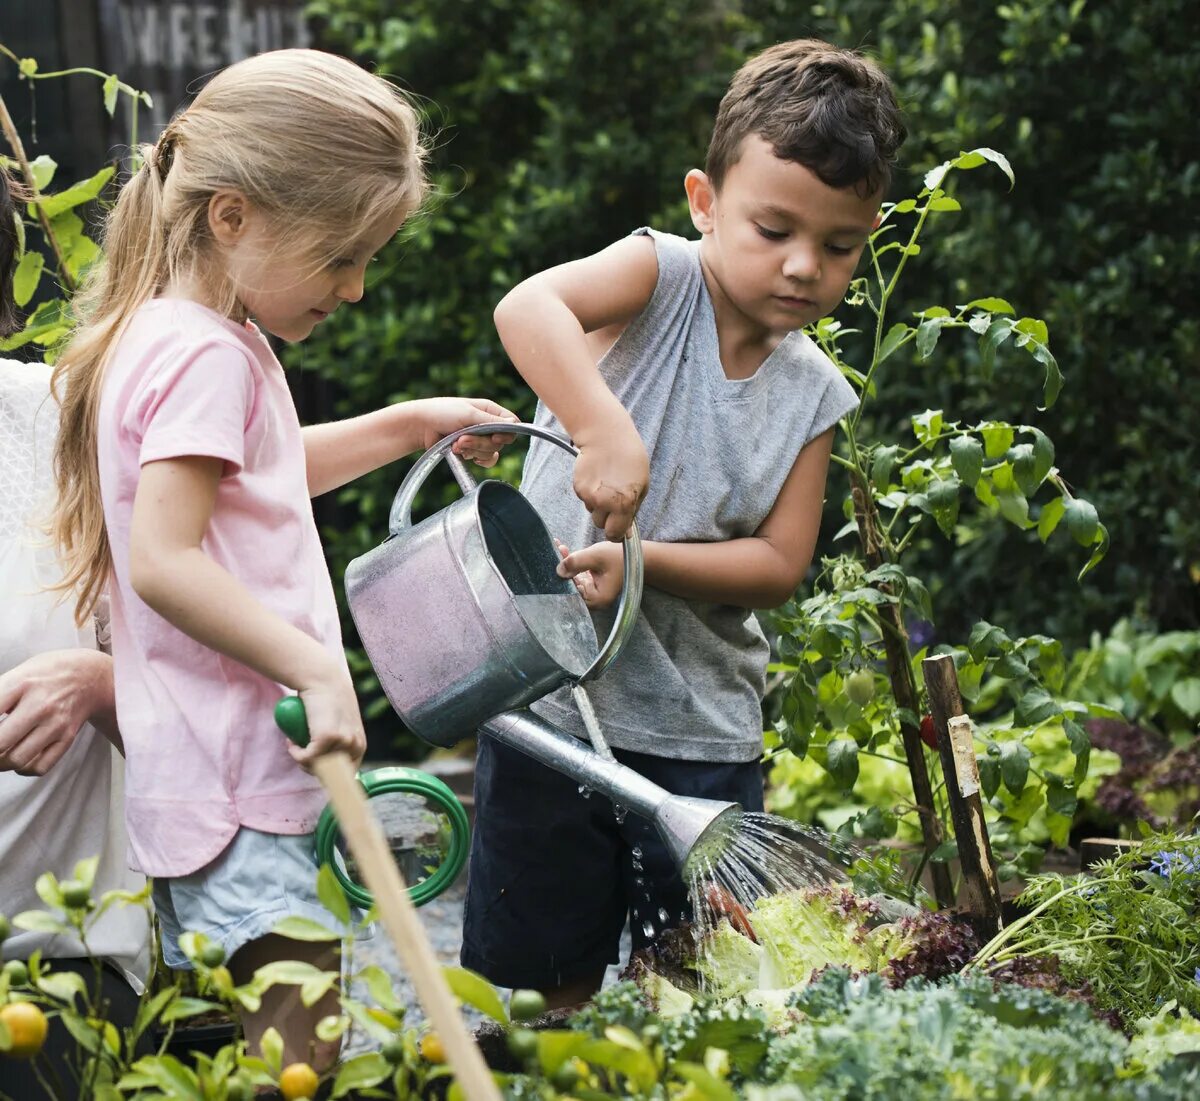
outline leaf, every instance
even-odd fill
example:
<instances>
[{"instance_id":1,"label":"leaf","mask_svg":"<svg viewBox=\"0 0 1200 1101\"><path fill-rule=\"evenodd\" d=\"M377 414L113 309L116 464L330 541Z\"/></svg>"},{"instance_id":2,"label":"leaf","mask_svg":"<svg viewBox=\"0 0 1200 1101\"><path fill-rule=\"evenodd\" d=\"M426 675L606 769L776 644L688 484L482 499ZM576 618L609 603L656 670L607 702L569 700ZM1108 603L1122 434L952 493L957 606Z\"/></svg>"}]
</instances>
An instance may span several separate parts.
<instances>
[{"instance_id":1,"label":"leaf","mask_svg":"<svg viewBox=\"0 0 1200 1101\"><path fill-rule=\"evenodd\" d=\"M72 1005L76 997L87 1000L87 988L84 978L77 973L68 971L41 975L36 982L37 988L58 1001Z\"/></svg>"},{"instance_id":2,"label":"leaf","mask_svg":"<svg viewBox=\"0 0 1200 1101\"><path fill-rule=\"evenodd\" d=\"M1077 575L1077 580L1081 580L1089 572L1106 556L1109 546L1109 537L1107 529L1104 525L1099 524L1099 537L1096 547L1088 561Z\"/></svg>"},{"instance_id":3,"label":"leaf","mask_svg":"<svg viewBox=\"0 0 1200 1101\"><path fill-rule=\"evenodd\" d=\"M1038 485L1042 483L1048 475L1053 467L1055 452L1053 443L1043 432L1036 428L1028 429L1033 435L1033 450L1034 460L1033 475Z\"/></svg>"},{"instance_id":4,"label":"leaf","mask_svg":"<svg viewBox=\"0 0 1200 1101\"><path fill-rule=\"evenodd\" d=\"M162 1090L164 1095L176 1101L204 1101L204 1095L195 1072L181 1063L179 1059L171 1055L146 1056L136 1062L131 1069L141 1081L133 1084L141 1084L147 1079ZM127 1078L136 1077L128 1074L118 1082L118 1086L124 1088ZM266 1033L278 1039L278 1033L271 1027ZM273 1069L276 1076L280 1068L277 1064ZM266 1034L262 1042L266 1043ZM281 1053L281 1041L279 1047Z\"/></svg>"},{"instance_id":5,"label":"leaf","mask_svg":"<svg viewBox=\"0 0 1200 1101\"><path fill-rule=\"evenodd\" d=\"M334 1082L331 1098L344 1097L351 1089L365 1089L377 1085L386 1079L391 1072L391 1066L379 1052L371 1052L349 1059L341 1064Z\"/></svg>"},{"instance_id":6,"label":"leaf","mask_svg":"<svg viewBox=\"0 0 1200 1101\"><path fill-rule=\"evenodd\" d=\"M1051 772L1046 772L1046 803L1048 808L1053 814L1062 815L1070 821L1075 814L1078 804L1077 794L1073 783Z\"/></svg>"},{"instance_id":7,"label":"leaf","mask_svg":"<svg viewBox=\"0 0 1200 1101\"><path fill-rule=\"evenodd\" d=\"M588 1039L587 1035L571 1031L545 1030L538 1033L538 1057L543 1073L550 1075L569 1059L576 1055Z\"/></svg>"},{"instance_id":8,"label":"leaf","mask_svg":"<svg viewBox=\"0 0 1200 1101\"><path fill-rule=\"evenodd\" d=\"M282 1067L282 1060L284 1047L280 1033L273 1026L267 1028L260 1039L260 1048L262 1056L273 1076L277 1077Z\"/></svg>"},{"instance_id":9,"label":"leaf","mask_svg":"<svg viewBox=\"0 0 1200 1101\"><path fill-rule=\"evenodd\" d=\"M73 871L73 877L84 885L90 892L93 887L99 862L99 857L93 856L76 861Z\"/></svg>"},{"instance_id":10,"label":"leaf","mask_svg":"<svg viewBox=\"0 0 1200 1101\"><path fill-rule=\"evenodd\" d=\"M934 198L927 204L931 212L949 212L961 210L961 205L956 199L945 195Z\"/></svg>"},{"instance_id":11,"label":"leaf","mask_svg":"<svg viewBox=\"0 0 1200 1101\"><path fill-rule=\"evenodd\" d=\"M973 489L980 476L983 463L983 448L979 441L970 435L952 437L949 444L952 466L962 483Z\"/></svg>"},{"instance_id":12,"label":"leaf","mask_svg":"<svg viewBox=\"0 0 1200 1101\"><path fill-rule=\"evenodd\" d=\"M51 183L58 164L48 155L43 154L37 157L30 165L35 185L39 191L44 190Z\"/></svg>"},{"instance_id":13,"label":"leaf","mask_svg":"<svg viewBox=\"0 0 1200 1101\"><path fill-rule=\"evenodd\" d=\"M897 202L892 209L894 213L910 213L916 209L916 199L908 198Z\"/></svg>"},{"instance_id":14,"label":"leaf","mask_svg":"<svg viewBox=\"0 0 1200 1101\"><path fill-rule=\"evenodd\" d=\"M1189 719L1196 719L1200 714L1200 677L1188 677L1177 682L1171 687L1170 698Z\"/></svg>"},{"instance_id":15,"label":"leaf","mask_svg":"<svg viewBox=\"0 0 1200 1101\"><path fill-rule=\"evenodd\" d=\"M998 313L1011 314L1015 312L1013 307L1007 300L997 297L986 297L975 299L957 308L961 312L971 309L983 310L993 314Z\"/></svg>"},{"instance_id":16,"label":"leaf","mask_svg":"<svg viewBox=\"0 0 1200 1101\"><path fill-rule=\"evenodd\" d=\"M1057 497L1048 502L1042 509L1038 521L1037 528L1039 537L1044 544L1054 531L1065 512L1066 503L1063 497Z\"/></svg>"},{"instance_id":17,"label":"leaf","mask_svg":"<svg viewBox=\"0 0 1200 1101\"><path fill-rule=\"evenodd\" d=\"M327 863L323 863L319 870L316 882L318 897L327 910L344 926L348 926L352 920L349 903L335 876L332 867Z\"/></svg>"},{"instance_id":18,"label":"leaf","mask_svg":"<svg viewBox=\"0 0 1200 1101\"><path fill-rule=\"evenodd\" d=\"M857 780L859 771L858 750L857 743L850 738L840 737L830 741L825 749L825 767L830 776L844 789L852 789Z\"/></svg>"},{"instance_id":19,"label":"leaf","mask_svg":"<svg viewBox=\"0 0 1200 1101\"><path fill-rule=\"evenodd\" d=\"M184 1019L221 1008L219 1004L199 998L181 996L177 1001L170 1005L162 1012L160 1020L165 1023L172 1021Z\"/></svg>"},{"instance_id":20,"label":"leaf","mask_svg":"<svg viewBox=\"0 0 1200 1101\"><path fill-rule=\"evenodd\" d=\"M999 743L1000 755L999 767L1004 786L1014 795L1019 796L1024 789L1028 776L1031 753L1027 746L1018 740Z\"/></svg>"},{"instance_id":21,"label":"leaf","mask_svg":"<svg viewBox=\"0 0 1200 1101\"><path fill-rule=\"evenodd\" d=\"M876 364L881 363L889 357L903 341L912 330L911 327L901 322L899 322L891 326L881 342Z\"/></svg>"},{"instance_id":22,"label":"leaf","mask_svg":"<svg viewBox=\"0 0 1200 1101\"><path fill-rule=\"evenodd\" d=\"M63 212L96 198L114 174L115 168L105 167L88 179L77 183L64 191L54 195L41 198L37 202L45 216L52 219Z\"/></svg>"},{"instance_id":23,"label":"leaf","mask_svg":"<svg viewBox=\"0 0 1200 1101\"><path fill-rule=\"evenodd\" d=\"M119 81L116 74L110 74L104 81L102 86L104 107L111 118L114 114L116 106L119 87Z\"/></svg>"},{"instance_id":24,"label":"leaf","mask_svg":"<svg viewBox=\"0 0 1200 1101\"><path fill-rule=\"evenodd\" d=\"M301 1001L305 1007L310 1008L314 1005L330 990L333 985L339 981L340 976L335 972L327 972L319 976L316 976L302 984L300 989Z\"/></svg>"},{"instance_id":25,"label":"leaf","mask_svg":"<svg viewBox=\"0 0 1200 1101\"><path fill-rule=\"evenodd\" d=\"M1086 778L1090 759L1091 741L1086 729L1069 717L1065 717L1063 723L1064 733L1066 734L1068 745L1075 757L1073 779L1077 787Z\"/></svg>"},{"instance_id":26,"label":"leaf","mask_svg":"<svg viewBox=\"0 0 1200 1101\"><path fill-rule=\"evenodd\" d=\"M686 1062L676 1062L672 1069L675 1075L687 1082L693 1087L689 1092L690 1096L705 1098L711 1101L737 1101L738 1096L728 1084L698 1064Z\"/></svg>"},{"instance_id":27,"label":"leaf","mask_svg":"<svg viewBox=\"0 0 1200 1101\"><path fill-rule=\"evenodd\" d=\"M12 919L12 923L15 927L32 932L63 934L68 932L68 927L64 921L45 911L27 911L17 915Z\"/></svg>"},{"instance_id":28,"label":"leaf","mask_svg":"<svg viewBox=\"0 0 1200 1101\"><path fill-rule=\"evenodd\" d=\"M889 446L877 448L873 457L870 476L871 483L882 492L886 492L890 483L890 477L899 449L895 444Z\"/></svg>"},{"instance_id":29,"label":"leaf","mask_svg":"<svg viewBox=\"0 0 1200 1101\"><path fill-rule=\"evenodd\" d=\"M303 941L327 941L340 940L340 934L333 932L315 920L297 916L291 916L283 919L272 928L273 933L287 938Z\"/></svg>"},{"instance_id":30,"label":"leaf","mask_svg":"<svg viewBox=\"0 0 1200 1101\"><path fill-rule=\"evenodd\" d=\"M51 873L47 872L38 876L35 882L35 890L41 900L49 906L62 908L64 903L59 883L56 877Z\"/></svg>"},{"instance_id":31,"label":"leaf","mask_svg":"<svg viewBox=\"0 0 1200 1101\"><path fill-rule=\"evenodd\" d=\"M979 147L971 151L962 153L951 162L951 166L958 169L967 170L977 167L989 161L999 167L1009 180L1011 189L1015 184L1015 178L1010 164L1006 157L994 150L986 147Z\"/></svg>"},{"instance_id":32,"label":"leaf","mask_svg":"<svg viewBox=\"0 0 1200 1101\"><path fill-rule=\"evenodd\" d=\"M983 437L985 454L988 459L998 459L1006 455L1014 440L1014 431L1011 425L1000 422L986 422L976 427Z\"/></svg>"},{"instance_id":33,"label":"leaf","mask_svg":"<svg viewBox=\"0 0 1200 1101\"><path fill-rule=\"evenodd\" d=\"M942 329L948 321L943 317L934 317L922 322L917 330L916 343L918 351L922 359L928 358L937 343Z\"/></svg>"},{"instance_id":34,"label":"leaf","mask_svg":"<svg viewBox=\"0 0 1200 1101\"><path fill-rule=\"evenodd\" d=\"M24 253L13 275L13 299L18 306L25 306L33 296L36 290L44 268L44 258L40 252L30 250Z\"/></svg>"},{"instance_id":35,"label":"leaf","mask_svg":"<svg viewBox=\"0 0 1200 1101\"><path fill-rule=\"evenodd\" d=\"M926 494L932 513L939 528L946 537L952 537L959 512L959 493L960 483L957 476L933 481L927 490Z\"/></svg>"},{"instance_id":36,"label":"leaf","mask_svg":"<svg viewBox=\"0 0 1200 1101\"><path fill-rule=\"evenodd\" d=\"M984 754L976 756L982 791L986 799L991 799L999 789L1001 778L999 762L995 757Z\"/></svg>"},{"instance_id":37,"label":"leaf","mask_svg":"<svg viewBox=\"0 0 1200 1101\"><path fill-rule=\"evenodd\" d=\"M507 1026L508 1021L507 1011L496 989L482 977L474 972L463 968L448 967L443 969L447 980L453 993L463 1002L503 1025Z\"/></svg>"},{"instance_id":38,"label":"leaf","mask_svg":"<svg viewBox=\"0 0 1200 1101\"><path fill-rule=\"evenodd\" d=\"M1037 686L1026 691L1017 702L1014 714L1014 723L1019 726L1034 726L1062 712L1057 702L1044 688Z\"/></svg>"},{"instance_id":39,"label":"leaf","mask_svg":"<svg viewBox=\"0 0 1200 1101\"><path fill-rule=\"evenodd\" d=\"M1068 529L1073 537L1080 545L1089 546L1096 541L1100 526L1097 511L1091 503L1081 498L1073 498L1064 506Z\"/></svg>"},{"instance_id":40,"label":"leaf","mask_svg":"<svg viewBox=\"0 0 1200 1101\"><path fill-rule=\"evenodd\" d=\"M968 650L973 661L980 662L985 658L1001 650L1002 646L1010 641L1005 632L1000 628L985 621L978 621L971 630L968 642Z\"/></svg>"},{"instance_id":41,"label":"leaf","mask_svg":"<svg viewBox=\"0 0 1200 1101\"><path fill-rule=\"evenodd\" d=\"M914 434L919 442L928 445L939 435L943 422L943 415L941 410L926 410L926 412L911 417Z\"/></svg>"}]
</instances>

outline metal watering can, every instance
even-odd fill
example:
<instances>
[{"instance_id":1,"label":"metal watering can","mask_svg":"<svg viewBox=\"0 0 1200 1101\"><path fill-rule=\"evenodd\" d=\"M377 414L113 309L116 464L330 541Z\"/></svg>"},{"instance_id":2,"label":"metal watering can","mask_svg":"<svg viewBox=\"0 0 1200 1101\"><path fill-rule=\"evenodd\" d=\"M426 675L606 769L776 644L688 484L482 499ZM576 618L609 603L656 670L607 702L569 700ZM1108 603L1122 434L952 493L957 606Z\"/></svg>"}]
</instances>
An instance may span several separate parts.
<instances>
[{"instance_id":1,"label":"metal watering can","mask_svg":"<svg viewBox=\"0 0 1200 1101\"><path fill-rule=\"evenodd\" d=\"M389 517L389 536L382 544L350 563L345 573L346 600L369 658L392 708L419 737L435 746L450 747L477 731L521 751L652 822L680 868L702 843L720 843L741 807L734 803L672 795L618 761L523 708L533 701L564 685L582 685L603 673L619 655L636 622L642 590L642 554L635 525L625 541L624 585L610 637L599 647L589 613L573 582L556 574L560 556L539 514L517 489L496 480L477 483L451 447L464 434L514 433L549 440L574 456L579 453L565 437L531 424L490 423L466 428L443 438L416 461L396 494ZM410 510L420 487L444 458L465 496L414 526Z\"/></svg>"}]
</instances>

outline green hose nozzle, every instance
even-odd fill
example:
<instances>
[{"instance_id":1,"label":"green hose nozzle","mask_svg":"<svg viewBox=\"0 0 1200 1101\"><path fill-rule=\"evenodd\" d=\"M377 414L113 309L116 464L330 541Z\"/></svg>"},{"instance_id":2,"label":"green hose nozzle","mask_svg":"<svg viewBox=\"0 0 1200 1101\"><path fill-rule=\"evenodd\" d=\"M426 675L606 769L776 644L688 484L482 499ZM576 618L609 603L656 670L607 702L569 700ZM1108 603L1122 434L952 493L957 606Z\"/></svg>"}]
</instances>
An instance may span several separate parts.
<instances>
[{"instance_id":1,"label":"green hose nozzle","mask_svg":"<svg viewBox=\"0 0 1200 1101\"><path fill-rule=\"evenodd\" d=\"M454 882L466 860L469 844L469 824L466 812L460 801L443 781L422 771L394 765L359 774L358 779L368 799L390 794L409 794L423 797L434 812L445 814L450 830L445 853L439 865L428 878L409 886L408 893L414 904L420 906L441 894ZM348 900L365 909L374 904L372 895L349 875L343 861L337 860L339 829L332 807L326 806L315 830L315 846L318 863L329 865ZM291 741L302 748L308 745L309 735L304 703L298 696L286 696L277 702L274 712L275 722Z\"/></svg>"}]
</instances>

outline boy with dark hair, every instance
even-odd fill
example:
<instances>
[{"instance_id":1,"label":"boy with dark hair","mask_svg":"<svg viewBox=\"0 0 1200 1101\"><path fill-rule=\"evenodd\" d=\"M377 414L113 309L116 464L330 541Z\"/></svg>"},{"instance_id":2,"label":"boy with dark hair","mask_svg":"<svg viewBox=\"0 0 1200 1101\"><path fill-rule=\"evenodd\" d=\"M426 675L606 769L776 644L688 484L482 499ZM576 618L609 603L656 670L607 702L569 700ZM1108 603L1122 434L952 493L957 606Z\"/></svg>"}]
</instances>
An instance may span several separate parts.
<instances>
[{"instance_id":1,"label":"boy with dark hair","mask_svg":"<svg viewBox=\"0 0 1200 1101\"><path fill-rule=\"evenodd\" d=\"M496 326L513 362L541 399L537 422L567 431L581 452L575 462L553 445L535 442L526 461L523 487L563 546L562 574L575 578L604 636L622 580L622 538L636 511L646 559L642 614L622 660L588 688L615 756L673 793L740 802L748 810L762 810L762 699L769 648L753 610L783 604L802 581L814 552L835 425L857 405L856 393L802 329L840 304L871 232L905 131L888 80L872 61L822 42L806 40L776 45L742 66L720 105L705 169L687 172L685 187L698 242L644 228L592 256L537 274L511 291L495 310ZM552 1006L580 1002L598 989L628 914L636 950L655 928L687 916L686 888L651 826L638 818L617 821L610 804L583 796L573 781L484 737L476 771L476 828L470 864L463 963L502 985L541 988ZM567 692L534 705L543 718L586 737ZM569 499L572 483L591 520Z\"/></svg>"}]
</instances>

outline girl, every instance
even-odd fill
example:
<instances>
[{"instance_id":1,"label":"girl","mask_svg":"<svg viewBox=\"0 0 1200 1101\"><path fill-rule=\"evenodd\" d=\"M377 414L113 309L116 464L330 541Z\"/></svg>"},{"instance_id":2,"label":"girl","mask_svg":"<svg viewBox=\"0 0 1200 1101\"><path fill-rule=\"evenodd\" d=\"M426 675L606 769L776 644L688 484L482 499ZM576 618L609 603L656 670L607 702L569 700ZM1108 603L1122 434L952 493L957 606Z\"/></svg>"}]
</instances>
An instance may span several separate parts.
<instances>
[{"instance_id":1,"label":"girl","mask_svg":"<svg viewBox=\"0 0 1200 1101\"><path fill-rule=\"evenodd\" d=\"M416 115L398 90L343 58L308 50L284 50L241 61L216 76L166 129L118 198L106 229L106 266L90 288L81 325L55 373L63 421L55 457L60 496L54 527L79 616L86 616L103 586L110 586L116 703L127 756L127 821L134 866L153 877L167 964L187 966L177 941L184 929L203 932L226 951L237 982L271 960L290 957L333 966L332 950L274 937L269 931L287 914L328 919L316 897L311 833L325 798L307 769L320 754L340 751L361 759L366 741L341 642L334 596L308 500L468 424L516 418L493 402L446 398L402 403L355 419L301 430L280 366L259 327L287 341L301 341L334 310L362 298L365 266L419 204L426 187ZM334 993L305 1010L292 987L276 987L244 1022L251 1051L271 1023L283 1032L288 1059L332 1063L337 1047L312 1041L315 1022L334 1011ZM273 704L289 688L306 704L312 742L304 751L288 745L273 724ZM507 436L464 440L460 454L490 466Z\"/></svg>"}]
</instances>

